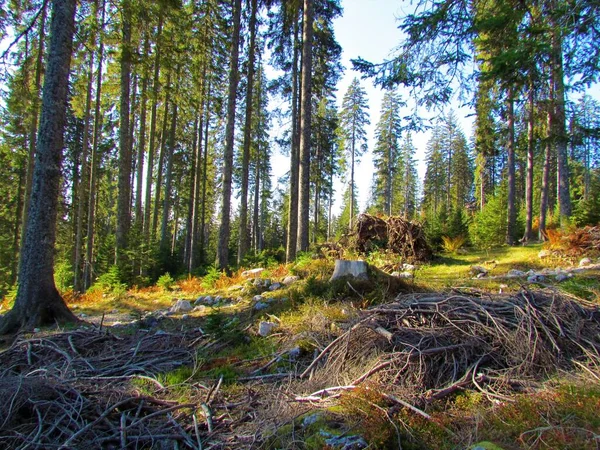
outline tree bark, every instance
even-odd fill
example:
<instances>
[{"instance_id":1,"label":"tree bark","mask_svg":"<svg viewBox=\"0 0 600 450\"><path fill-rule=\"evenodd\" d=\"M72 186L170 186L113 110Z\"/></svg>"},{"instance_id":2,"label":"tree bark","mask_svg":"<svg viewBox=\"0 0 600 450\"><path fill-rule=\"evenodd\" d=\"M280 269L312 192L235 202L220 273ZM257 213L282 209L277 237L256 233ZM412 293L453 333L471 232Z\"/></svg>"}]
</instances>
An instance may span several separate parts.
<instances>
[{"instance_id":1,"label":"tree bark","mask_svg":"<svg viewBox=\"0 0 600 450\"><path fill-rule=\"evenodd\" d=\"M533 239L532 229L533 223L533 193L534 171L534 128L535 124L534 107L534 95L535 97L533 81L531 82L528 94L528 131L527 154L526 182L525 189L526 215L525 232L523 238L523 243L525 244Z\"/></svg>"},{"instance_id":2,"label":"tree bark","mask_svg":"<svg viewBox=\"0 0 600 450\"><path fill-rule=\"evenodd\" d=\"M506 234L506 243L509 245L514 245L515 239L516 216L515 195L515 134L514 123L515 119L514 114L514 102L512 88L509 88L507 103L507 121L508 131L507 154L507 182L508 186L507 205L507 214L508 220Z\"/></svg>"},{"instance_id":3,"label":"tree bark","mask_svg":"<svg viewBox=\"0 0 600 450\"><path fill-rule=\"evenodd\" d=\"M294 22L294 39L293 50L292 73L292 129L290 159L290 175L288 213L288 221L286 245L286 261L290 262L294 260L296 255L298 224L298 187L299 165L298 160L299 156L298 125L298 60L299 56L298 41L298 37L299 29L297 18Z\"/></svg>"},{"instance_id":4,"label":"tree bark","mask_svg":"<svg viewBox=\"0 0 600 450\"><path fill-rule=\"evenodd\" d=\"M311 127L312 60L313 22L314 19L313 10L313 0L304 0L303 40L302 57L302 101L300 115L300 137L299 160L299 195L298 218L298 236L297 249L301 251L308 251L309 245L310 178Z\"/></svg>"},{"instance_id":5,"label":"tree bark","mask_svg":"<svg viewBox=\"0 0 600 450\"><path fill-rule=\"evenodd\" d=\"M163 214L162 216L160 248L164 256L169 247L168 224L171 209L172 173L176 136L178 112L178 105L174 103L173 107L169 137L167 160L165 191L163 203Z\"/></svg>"},{"instance_id":6,"label":"tree bark","mask_svg":"<svg viewBox=\"0 0 600 450\"><path fill-rule=\"evenodd\" d=\"M238 265L240 265L249 247L248 218L248 195L249 173L250 151L253 108L253 98L255 63L256 31L257 0L251 0L251 11L249 27L250 31L250 37L248 57L248 68L246 94L246 111L245 118L242 163L241 192L240 211L239 242L237 258Z\"/></svg>"},{"instance_id":7,"label":"tree bark","mask_svg":"<svg viewBox=\"0 0 600 450\"><path fill-rule=\"evenodd\" d=\"M545 153L542 177L539 224L539 240L547 240L546 229L546 219L548 207L549 189L550 168L551 150L550 136L553 123L553 115L551 111L552 107L550 105L547 115L547 128L548 138L545 147Z\"/></svg>"},{"instance_id":8,"label":"tree bark","mask_svg":"<svg viewBox=\"0 0 600 450\"><path fill-rule=\"evenodd\" d=\"M239 79L238 63L239 61L239 49L241 18L241 0L234 0L233 5L233 33L230 51L229 85L228 90L227 117L225 136L226 141L224 151L223 182L222 195L221 219L217 249L216 264L217 268L222 269L226 268L229 262L230 220L233 159L234 136L236 101L236 96Z\"/></svg>"},{"instance_id":9,"label":"tree bark","mask_svg":"<svg viewBox=\"0 0 600 450\"><path fill-rule=\"evenodd\" d=\"M5 334L21 328L30 329L37 326L78 320L68 308L56 288L54 280L54 248L56 237L56 223L60 190L62 150L64 143L64 135L70 67L75 27L74 23L76 4L76 0L55 0L53 3L50 46L43 91L42 107L36 157L34 168L31 200L29 207L29 223L23 244L23 249L19 272L19 284L14 307L0 320L0 334Z\"/></svg>"},{"instance_id":10,"label":"tree bark","mask_svg":"<svg viewBox=\"0 0 600 450\"><path fill-rule=\"evenodd\" d=\"M202 159L202 189L201 208L199 246L199 252L200 262L203 263L206 261L205 249L206 235L206 210L207 188L208 151L209 139L210 108L211 84L209 79L206 91L206 105L204 115L204 151Z\"/></svg>"},{"instance_id":11,"label":"tree bark","mask_svg":"<svg viewBox=\"0 0 600 450\"><path fill-rule=\"evenodd\" d=\"M122 269L127 263L125 254L130 224L131 173L132 159L130 140L130 95L131 73L131 7L130 0L122 0L122 36L120 70L120 109L119 142L119 165L117 211L116 244L116 260Z\"/></svg>"}]
</instances>

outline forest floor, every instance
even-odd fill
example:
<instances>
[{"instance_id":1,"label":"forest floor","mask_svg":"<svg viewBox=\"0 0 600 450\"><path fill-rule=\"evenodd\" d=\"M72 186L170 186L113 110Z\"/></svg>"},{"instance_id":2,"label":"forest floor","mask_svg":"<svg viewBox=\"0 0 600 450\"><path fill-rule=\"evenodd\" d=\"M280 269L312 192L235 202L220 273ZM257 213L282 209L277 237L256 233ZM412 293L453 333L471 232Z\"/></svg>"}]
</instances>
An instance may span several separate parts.
<instances>
[{"instance_id":1,"label":"forest floor","mask_svg":"<svg viewBox=\"0 0 600 450\"><path fill-rule=\"evenodd\" d=\"M404 280L387 275L403 265L385 255L370 255L369 280L330 280L335 260L303 256L295 264L272 266L249 277L236 274L184 279L167 286L115 291L99 290L81 297L65 296L82 322L66 329L45 329L21 335L0 353L0 395L6 400L0 407L0 446L7 448L220 448L304 449L339 448L464 449L478 447L490 449L593 449L600 448L600 270L594 259L580 269L578 259L552 254L540 259L541 245L439 256L433 262L410 269Z\"/></svg>"}]
</instances>

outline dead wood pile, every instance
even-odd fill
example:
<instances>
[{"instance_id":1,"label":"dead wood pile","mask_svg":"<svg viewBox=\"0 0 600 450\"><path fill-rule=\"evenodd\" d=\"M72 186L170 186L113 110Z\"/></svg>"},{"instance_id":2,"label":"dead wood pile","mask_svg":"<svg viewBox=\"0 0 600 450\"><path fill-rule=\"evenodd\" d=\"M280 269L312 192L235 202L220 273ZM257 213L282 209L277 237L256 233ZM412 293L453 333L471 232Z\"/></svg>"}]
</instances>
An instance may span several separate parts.
<instances>
[{"instance_id":1,"label":"dead wood pile","mask_svg":"<svg viewBox=\"0 0 600 450\"><path fill-rule=\"evenodd\" d=\"M0 354L0 439L0 448L154 448L159 442L182 448L199 448L201 435L206 433L206 422L196 423L195 411L200 405L182 404L162 399L158 396L144 395L131 386L131 381L136 378L144 381L158 392L165 389L156 377L160 373L167 372L183 365L192 365L198 344L207 345L200 333L136 335L121 338L107 333L80 330L46 337L20 340Z\"/></svg>"},{"instance_id":2,"label":"dead wood pile","mask_svg":"<svg viewBox=\"0 0 600 450\"><path fill-rule=\"evenodd\" d=\"M367 253L376 249L385 249L401 256L405 261L412 262L421 262L430 260L432 256L432 252L426 241L422 226L416 223L405 220L397 216L391 216L385 219L367 214L362 214L358 216L356 226L356 247L359 252Z\"/></svg>"},{"instance_id":3,"label":"dead wood pile","mask_svg":"<svg viewBox=\"0 0 600 450\"><path fill-rule=\"evenodd\" d=\"M600 252L600 225L595 226L589 226L577 229L563 237L567 253L576 256L587 254Z\"/></svg>"},{"instance_id":4,"label":"dead wood pile","mask_svg":"<svg viewBox=\"0 0 600 450\"><path fill-rule=\"evenodd\" d=\"M383 385L386 392L398 391L413 398L416 404L423 404L461 389L470 388L480 390L492 398L507 399L506 395L513 391L522 390L562 370L579 369L600 382L600 310L590 305L586 307L577 302L553 292L534 292L523 291L518 294L492 297L462 294L411 294L399 296L395 302L365 311L361 320L343 335L318 358L327 361L316 374L329 379L323 381L355 385L367 381ZM332 374L337 374L338 379L331 380Z\"/></svg>"}]
</instances>

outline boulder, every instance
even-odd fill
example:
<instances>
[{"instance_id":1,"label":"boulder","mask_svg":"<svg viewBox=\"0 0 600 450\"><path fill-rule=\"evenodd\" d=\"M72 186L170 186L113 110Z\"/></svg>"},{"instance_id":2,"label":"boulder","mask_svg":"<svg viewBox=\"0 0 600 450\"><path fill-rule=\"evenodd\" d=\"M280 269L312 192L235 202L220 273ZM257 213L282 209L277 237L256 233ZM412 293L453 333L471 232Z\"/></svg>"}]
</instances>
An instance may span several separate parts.
<instances>
[{"instance_id":1,"label":"boulder","mask_svg":"<svg viewBox=\"0 0 600 450\"><path fill-rule=\"evenodd\" d=\"M487 275L488 271L489 270L484 267L479 265L473 265L472 267L471 265L470 271L473 276L475 276L479 277L479 275L483 274L484 276Z\"/></svg>"},{"instance_id":2,"label":"boulder","mask_svg":"<svg viewBox=\"0 0 600 450\"><path fill-rule=\"evenodd\" d=\"M262 295L257 295L252 298L252 301L257 302L263 301L263 299L264 299Z\"/></svg>"},{"instance_id":3,"label":"boulder","mask_svg":"<svg viewBox=\"0 0 600 450\"><path fill-rule=\"evenodd\" d=\"M178 300L175 305L174 305L170 308L169 312L174 313L179 313L188 312L192 310L193 308L190 302L185 300Z\"/></svg>"},{"instance_id":4,"label":"boulder","mask_svg":"<svg viewBox=\"0 0 600 450\"><path fill-rule=\"evenodd\" d=\"M297 276L289 275L284 278L282 282L283 285L288 286L298 281L299 277Z\"/></svg>"},{"instance_id":5,"label":"boulder","mask_svg":"<svg viewBox=\"0 0 600 450\"><path fill-rule=\"evenodd\" d=\"M204 303L205 298L203 296L199 296L194 302L194 306L198 306Z\"/></svg>"},{"instance_id":6,"label":"boulder","mask_svg":"<svg viewBox=\"0 0 600 450\"><path fill-rule=\"evenodd\" d=\"M270 291L274 291L280 289L282 287L281 283L275 282L270 285L269 288Z\"/></svg>"},{"instance_id":7,"label":"boulder","mask_svg":"<svg viewBox=\"0 0 600 450\"><path fill-rule=\"evenodd\" d=\"M530 283L540 283L545 281L545 279L544 275L540 274L532 274L527 277L527 281Z\"/></svg>"},{"instance_id":8,"label":"boulder","mask_svg":"<svg viewBox=\"0 0 600 450\"><path fill-rule=\"evenodd\" d=\"M260 336L265 337L269 335L272 331L273 329L277 327L277 324L273 322L261 321L258 328L258 332Z\"/></svg>"},{"instance_id":9,"label":"boulder","mask_svg":"<svg viewBox=\"0 0 600 450\"><path fill-rule=\"evenodd\" d=\"M259 311L267 308L270 306L266 303L262 302L258 302L254 305L253 309L257 311Z\"/></svg>"},{"instance_id":10,"label":"boulder","mask_svg":"<svg viewBox=\"0 0 600 450\"><path fill-rule=\"evenodd\" d=\"M507 276L512 277L523 277L526 275L523 271L515 269L512 269L508 271Z\"/></svg>"},{"instance_id":11,"label":"boulder","mask_svg":"<svg viewBox=\"0 0 600 450\"><path fill-rule=\"evenodd\" d=\"M241 276L244 278L248 278L260 276L259 275L266 269L262 268L254 268L256 269L252 269L242 272Z\"/></svg>"},{"instance_id":12,"label":"boulder","mask_svg":"<svg viewBox=\"0 0 600 450\"><path fill-rule=\"evenodd\" d=\"M335 265L334 272L330 279L332 281L343 277L350 276L354 278L363 279L368 279L367 270L367 266L366 262L358 260L359 261L341 260L335 260Z\"/></svg>"}]
</instances>

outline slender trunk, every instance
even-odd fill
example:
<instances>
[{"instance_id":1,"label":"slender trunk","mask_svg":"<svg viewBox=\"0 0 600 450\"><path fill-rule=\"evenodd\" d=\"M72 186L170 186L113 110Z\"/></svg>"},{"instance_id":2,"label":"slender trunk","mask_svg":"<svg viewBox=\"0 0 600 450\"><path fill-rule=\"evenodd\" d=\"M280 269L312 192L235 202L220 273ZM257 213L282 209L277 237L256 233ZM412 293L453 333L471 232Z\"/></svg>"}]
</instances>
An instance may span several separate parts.
<instances>
[{"instance_id":1,"label":"slender trunk","mask_svg":"<svg viewBox=\"0 0 600 450\"><path fill-rule=\"evenodd\" d=\"M202 124L203 110L201 108L195 120L194 127L192 166L192 172L190 176L190 184L188 214L188 219L186 233L185 267L190 275L194 267L195 255L195 251L198 235L198 209L199 203L198 199L200 190L202 135L203 122Z\"/></svg>"},{"instance_id":2,"label":"slender trunk","mask_svg":"<svg viewBox=\"0 0 600 450\"><path fill-rule=\"evenodd\" d=\"M225 136L226 141L224 152L223 183L222 196L221 219L217 249L216 266L220 269L227 268L229 261L230 221L233 157L236 100L236 96L239 79L238 67L239 57L239 49L241 18L241 0L233 0L233 33L230 51L229 86L228 91L227 118Z\"/></svg>"},{"instance_id":3,"label":"slender trunk","mask_svg":"<svg viewBox=\"0 0 600 450\"><path fill-rule=\"evenodd\" d=\"M333 194L333 187L334 169L333 171L334 163L334 151L332 151L330 155L330 168L329 190L328 213L327 236L327 241L331 240L332 232L332 216Z\"/></svg>"},{"instance_id":4,"label":"slender trunk","mask_svg":"<svg viewBox=\"0 0 600 450\"><path fill-rule=\"evenodd\" d=\"M98 62L96 72L96 89L94 119L94 132L92 146L92 151L90 169L90 186L88 204L88 210L86 244L86 257L84 265L84 289L87 290L91 284L93 271L93 266L92 262L93 258L95 209L96 203L96 187L99 158L99 144L101 129L102 118L101 113L101 94L104 47L102 34L100 32L98 54ZM105 13L105 0L102 2L101 25L101 29L104 25Z\"/></svg>"},{"instance_id":5,"label":"slender trunk","mask_svg":"<svg viewBox=\"0 0 600 450\"><path fill-rule=\"evenodd\" d=\"M515 239L516 216L515 195L515 150L514 127L514 102L512 88L508 91L507 118L508 133L507 152L507 169L508 181L507 212L508 220L506 234L506 243L509 245L514 245Z\"/></svg>"},{"instance_id":6,"label":"slender trunk","mask_svg":"<svg viewBox=\"0 0 600 450\"><path fill-rule=\"evenodd\" d=\"M167 134L170 100L170 91L167 90L161 134L160 139L160 146L158 163L155 188L154 210L152 224L152 239L156 239L158 224L158 219L160 211L161 201L162 179L164 161L166 153ZM167 78L168 85L170 83L170 74Z\"/></svg>"},{"instance_id":7,"label":"slender trunk","mask_svg":"<svg viewBox=\"0 0 600 450\"><path fill-rule=\"evenodd\" d=\"M137 170L136 179L135 212L136 227L141 231L143 224L143 194L144 157L146 142L147 101L148 75L146 70L144 70L140 95L141 96L139 140L136 169ZM146 35L144 46L144 53L149 54L149 39Z\"/></svg>"},{"instance_id":8,"label":"slender trunk","mask_svg":"<svg viewBox=\"0 0 600 450\"><path fill-rule=\"evenodd\" d=\"M131 68L131 23L132 17L130 0L122 0L122 37L120 67L120 105L119 148L119 165L117 211L116 244L116 257L119 265L123 268L127 263L126 256L127 242L130 223L130 206L131 186L130 182L132 159L130 142L130 100Z\"/></svg>"},{"instance_id":9,"label":"slender trunk","mask_svg":"<svg viewBox=\"0 0 600 450\"><path fill-rule=\"evenodd\" d=\"M290 159L290 174L287 235L286 242L286 261L290 262L294 260L296 255L298 224L298 188L299 164L298 160L299 156L298 125L298 102L299 94L298 83L299 79L298 74L299 44L299 29L298 20L294 20L294 39L293 50L292 73L292 112L291 110L292 129Z\"/></svg>"},{"instance_id":10,"label":"slender trunk","mask_svg":"<svg viewBox=\"0 0 600 450\"><path fill-rule=\"evenodd\" d=\"M546 230L546 219L549 199L549 185L550 171L551 149L550 135L553 124L553 115L551 111L552 106L549 106L549 110L547 114L547 139L545 149L545 153L542 177L541 195L540 204L539 231L539 238L544 241L547 239Z\"/></svg>"},{"instance_id":11,"label":"slender trunk","mask_svg":"<svg viewBox=\"0 0 600 450\"><path fill-rule=\"evenodd\" d=\"M351 165L350 188L350 208L349 223L348 228L349 226L349 232L352 232L354 212L354 183L355 161L355 129L353 124L353 132L351 146Z\"/></svg>"},{"instance_id":12,"label":"slender trunk","mask_svg":"<svg viewBox=\"0 0 600 450\"><path fill-rule=\"evenodd\" d=\"M557 161L557 189L560 219L561 226L567 226L571 214L571 209L569 178L568 155L568 151L567 147L568 139L565 126L566 119L565 110L565 90L564 81L561 31L555 25L552 38L552 82L554 86L553 106L554 108L554 126L553 139L556 145Z\"/></svg>"},{"instance_id":13,"label":"slender trunk","mask_svg":"<svg viewBox=\"0 0 600 450\"><path fill-rule=\"evenodd\" d=\"M253 93L254 85L256 34L257 0L251 0L251 11L249 27L250 31L250 36L248 60L248 67L246 97L246 107L242 164L241 191L240 214L239 237L239 242L237 260L238 265L240 265L249 248L248 219L248 187L251 135L253 108Z\"/></svg>"},{"instance_id":14,"label":"slender trunk","mask_svg":"<svg viewBox=\"0 0 600 450\"><path fill-rule=\"evenodd\" d=\"M309 245L310 179L311 125L311 108L312 71L313 11L313 0L304 0L303 40L302 55L302 102L300 114L300 136L299 159L299 194L298 217L298 236L297 249L301 251L308 251Z\"/></svg>"},{"instance_id":15,"label":"slender trunk","mask_svg":"<svg viewBox=\"0 0 600 450\"><path fill-rule=\"evenodd\" d=\"M19 255L20 234L21 222L23 214L23 207L24 203L23 198L23 193L24 179L26 176L26 167L21 167L19 171L19 181L17 195L17 206L15 214L15 218L13 232L12 254L10 284L16 283L17 279Z\"/></svg>"},{"instance_id":16,"label":"slender trunk","mask_svg":"<svg viewBox=\"0 0 600 450\"><path fill-rule=\"evenodd\" d=\"M254 224L253 228L254 232L254 249L256 252L260 251L260 236L261 230L259 212L260 183L260 165L261 163L260 152L257 157L255 168L255 175L253 215L253 219Z\"/></svg>"},{"instance_id":17,"label":"slender trunk","mask_svg":"<svg viewBox=\"0 0 600 450\"><path fill-rule=\"evenodd\" d=\"M82 292L83 288L82 271L81 265L83 246L83 232L85 209L87 205L87 194L86 189L89 183L88 157L91 111L93 81L94 63L94 57L92 52L89 57L88 78L85 109L84 127L82 149L82 168L79 197L78 198L78 209L76 223L75 250L74 271L74 282L73 286L75 292Z\"/></svg>"},{"instance_id":18,"label":"slender trunk","mask_svg":"<svg viewBox=\"0 0 600 450\"><path fill-rule=\"evenodd\" d=\"M159 84L161 45L161 39L163 23L163 11L161 6L159 13L159 20L155 39L156 43L154 63L154 71L152 85L153 97L152 102L150 124L147 168L146 173L146 187L144 205L143 239L145 246L149 246L150 242L152 201L152 188L156 135L157 110L159 99L160 86ZM146 251L142 272L145 273L148 265L148 256Z\"/></svg>"},{"instance_id":19,"label":"slender trunk","mask_svg":"<svg viewBox=\"0 0 600 450\"><path fill-rule=\"evenodd\" d=\"M31 121L31 125L29 129L29 147L26 182L24 197L23 215L21 236L25 236L28 222L29 206L32 188L32 181L36 151L40 101L41 83L44 60L44 44L45 40L46 8L47 3L43 2L38 37L38 46L35 70L35 77L34 92L32 96Z\"/></svg>"},{"instance_id":20,"label":"slender trunk","mask_svg":"<svg viewBox=\"0 0 600 450\"><path fill-rule=\"evenodd\" d=\"M534 171L534 127L535 123L534 110L534 87L533 82L531 82L528 94L528 131L527 154L526 184L525 188L526 216L525 231L523 239L523 243L527 243L533 239L532 229L533 223L533 193Z\"/></svg>"},{"instance_id":21,"label":"slender trunk","mask_svg":"<svg viewBox=\"0 0 600 450\"><path fill-rule=\"evenodd\" d=\"M163 210L161 230L161 243L160 247L163 251L168 249L168 223L171 210L172 181L173 163L175 147L177 125L178 105L175 103L173 107L168 147L166 172L165 193L163 203Z\"/></svg>"},{"instance_id":22,"label":"slender trunk","mask_svg":"<svg viewBox=\"0 0 600 450\"><path fill-rule=\"evenodd\" d=\"M206 104L204 124L204 151L202 161L202 187L200 236L199 249L200 262L203 263L206 261L205 249L206 233L206 211L207 189L207 182L208 176L207 172L208 164L209 129L210 115L210 105L211 85L209 79L206 94L207 97Z\"/></svg>"}]
</instances>

